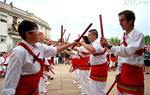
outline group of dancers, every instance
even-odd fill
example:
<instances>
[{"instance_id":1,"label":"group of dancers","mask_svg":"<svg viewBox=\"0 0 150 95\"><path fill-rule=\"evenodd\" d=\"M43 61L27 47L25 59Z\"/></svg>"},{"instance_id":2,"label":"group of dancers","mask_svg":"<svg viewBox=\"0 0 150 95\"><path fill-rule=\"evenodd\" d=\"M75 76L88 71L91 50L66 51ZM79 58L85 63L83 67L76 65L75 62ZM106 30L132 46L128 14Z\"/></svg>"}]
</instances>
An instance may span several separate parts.
<instances>
[{"instance_id":1,"label":"group of dancers","mask_svg":"<svg viewBox=\"0 0 150 95\"><path fill-rule=\"evenodd\" d=\"M116 46L111 45L107 39L104 36L102 30L101 33L102 35L100 39L98 39L98 30L94 29L87 30L91 27L92 23L89 26L79 38L73 42L57 46L50 46L40 42L40 33L42 33L38 30L38 26L36 23L26 20L21 22L18 27L18 32L22 39L18 44L12 51L9 60L3 88L2 95L39 95L39 83L41 79L44 75L45 63L43 59L54 56L64 50L70 47L75 50L79 52L76 54L72 53L72 58L73 68L69 71L75 71L78 69L80 73L80 79L81 91L83 95L103 95L110 94L105 91L106 87L107 80L108 74L108 67L107 52L112 53L119 58L117 67L116 72L116 79L115 83L117 83L118 95L144 95L144 79L143 68L144 60L143 56L144 44L144 35L140 32L137 31L134 27L135 15L132 11L128 10L124 10L118 14L120 24L124 32L120 45ZM88 38L84 34L88 31ZM79 41L82 37L84 41ZM87 38L89 41L85 42ZM116 33L111 33L114 34Z\"/></svg>"}]
</instances>

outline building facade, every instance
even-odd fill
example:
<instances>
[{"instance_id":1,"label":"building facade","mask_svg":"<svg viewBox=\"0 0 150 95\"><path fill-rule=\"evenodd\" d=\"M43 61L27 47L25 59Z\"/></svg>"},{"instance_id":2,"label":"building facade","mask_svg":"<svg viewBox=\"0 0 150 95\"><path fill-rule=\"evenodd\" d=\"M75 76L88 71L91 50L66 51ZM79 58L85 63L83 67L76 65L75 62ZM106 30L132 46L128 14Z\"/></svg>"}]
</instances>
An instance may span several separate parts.
<instances>
[{"instance_id":1,"label":"building facade","mask_svg":"<svg viewBox=\"0 0 150 95\"><path fill-rule=\"evenodd\" d=\"M8 52L6 51L10 50L15 47L19 40L20 41L21 39L18 33L18 26L21 21L26 20L32 21L38 24L39 30L44 33L45 39L50 39L50 34L49 34L51 29L48 24L48 23L44 21L38 17L33 14L26 11L24 11L18 8L14 7L12 3L8 4L5 3L0 1L0 52Z\"/></svg>"}]
</instances>

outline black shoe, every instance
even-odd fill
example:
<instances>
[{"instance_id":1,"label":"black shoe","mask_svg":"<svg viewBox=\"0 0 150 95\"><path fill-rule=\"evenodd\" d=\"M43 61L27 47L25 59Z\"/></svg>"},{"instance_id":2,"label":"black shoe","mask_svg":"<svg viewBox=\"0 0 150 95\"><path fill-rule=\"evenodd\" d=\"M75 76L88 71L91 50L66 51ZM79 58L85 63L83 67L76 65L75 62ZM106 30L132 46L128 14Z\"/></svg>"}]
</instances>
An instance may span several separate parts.
<instances>
[{"instance_id":1,"label":"black shoe","mask_svg":"<svg viewBox=\"0 0 150 95\"><path fill-rule=\"evenodd\" d=\"M53 80L55 78L51 77L50 80Z\"/></svg>"}]
</instances>

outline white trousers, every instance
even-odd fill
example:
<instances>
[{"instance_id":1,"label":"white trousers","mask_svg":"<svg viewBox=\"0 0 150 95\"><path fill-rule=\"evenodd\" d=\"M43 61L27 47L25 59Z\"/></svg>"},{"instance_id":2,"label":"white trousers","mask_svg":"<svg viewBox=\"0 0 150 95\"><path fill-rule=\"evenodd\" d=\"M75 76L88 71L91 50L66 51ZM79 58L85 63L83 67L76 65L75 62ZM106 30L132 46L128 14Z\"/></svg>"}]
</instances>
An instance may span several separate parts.
<instances>
[{"instance_id":1,"label":"white trousers","mask_svg":"<svg viewBox=\"0 0 150 95\"><path fill-rule=\"evenodd\" d=\"M79 81L80 78L79 73L79 69L75 69L77 70L73 71L74 77L75 80L78 81Z\"/></svg>"},{"instance_id":2,"label":"white trousers","mask_svg":"<svg viewBox=\"0 0 150 95\"><path fill-rule=\"evenodd\" d=\"M43 78L44 77L41 77L39 83L39 91L40 93L44 91L42 90L45 89L45 82Z\"/></svg>"},{"instance_id":3,"label":"white trousers","mask_svg":"<svg viewBox=\"0 0 150 95\"><path fill-rule=\"evenodd\" d=\"M90 92L91 90L91 95L106 95L105 90L106 86L106 82L101 82L90 79L90 90L91 88Z\"/></svg>"},{"instance_id":4,"label":"white trousers","mask_svg":"<svg viewBox=\"0 0 150 95\"><path fill-rule=\"evenodd\" d=\"M90 86L89 82L90 84L89 74L89 70L79 70L80 79L81 91L81 92L86 94L89 95L90 95Z\"/></svg>"},{"instance_id":5,"label":"white trousers","mask_svg":"<svg viewBox=\"0 0 150 95\"><path fill-rule=\"evenodd\" d=\"M122 93L118 91L118 95L135 95L133 94Z\"/></svg>"}]
</instances>

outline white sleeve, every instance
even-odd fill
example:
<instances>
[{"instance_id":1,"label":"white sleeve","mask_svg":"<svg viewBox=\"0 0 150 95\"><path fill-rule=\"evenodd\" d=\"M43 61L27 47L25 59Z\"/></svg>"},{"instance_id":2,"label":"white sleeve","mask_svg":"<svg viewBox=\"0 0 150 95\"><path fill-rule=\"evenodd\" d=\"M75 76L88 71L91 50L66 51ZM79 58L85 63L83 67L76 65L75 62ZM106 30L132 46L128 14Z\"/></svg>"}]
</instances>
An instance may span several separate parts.
<instances>
[{"instance_id":1,"label":"white sleeve","mask_svg":"<svg viewBox=\"0 0 150 95\"><path fill-rule=\"evenodd\" d=\"M142 35L137 35L135 39L134 37L130 42L130 44L126 47L122 45L123 46L118 46L114 47L116 46L111 47L110 52L113 52L115 55L123 57L128 57L133 55L139 48L139 47L143 47L144 40L144 36Z\"/></svg>"},{"instance_id":2,"label":"white sleeve","mask_svg":"<svg viewBox=\"0 0 150 95\"><path fill-rule=\"evenodd\" d=\"M110 67L114 66L114 62L110 61L109 63L109 67Z\"/></svg>"},{"instance_id":3,"label":"white sleeve","mask_svg":"<svg viewBox=\"0 0 150 95\"><path fill-rule=\"evenodd\" d=\"M0 57L0 64L4 63L2 61L2 57Z\"/></svg>"},{"instance_id":4,"label":"white sleeve","mask_svg":"<svg viewBox=\"0 0 150 95\"><path fill-rule=\"evenodd\" d=\"M104 52L105 49L101 47L101 45L99 41L97 41L93 43L95 44L91 45L95 48L96 52L96 53L100 53Z\"/></svg>"},{"instance_id":5,"label":"white sleeve","mask_svg":"<svg viewBox=\"0 0 150 95\"><path fill-rule=\"evenodd\" d=\"M45 65L51 65L48 63L48 59L46 57L45 59L45 63L44 61Z\"/></svg>"},{"instance_id":6,"label":"white sleeve","mask_svg":"<svg viewBox=\"0 0 150 95\"><path fill-rule=\"evenodd\" d=\"M116 75L117 75L121 73L121 68L123 63L118 63L117 65L116 71ZM120 58L119 56L118 58L118 62L119 62Z\"/></svg>"},{"instance_id":7,"label":"white sleeve","mask_svg":"<svg viewBox=\"0 0 150 95\"><path fill-rule=\"evenodd\" d=\"M2 92L2 95L14 95L16 91L17 86L19 81L22 69L22 68L24 57L25 56L23 52L19 53L21 52L15 51L13 52L12 53L9 60L7 71L5 78L4 84Z\"/></svg>"},{"instance_id":8,"label":"white sleeve","mask_svg":"<svg viewBox=\"0 0 150 95\"><path fill-rule=\"evenodd\" d=\"M80 52L82 52L84 47L82 45L81 47L77 47L77 50Z\"/></svg>"},{"instance_id":9,"label":"white sleeve","mask_svg":"<svg viewBox=\"0 0 150 95\"><path fill-rule=\"evenodd\" d=\"M49 57L56 56L57 52L57 51L56 47L44 45L43 44L44 48L44 52L43 53L44 57Z\"/></svg>"}]
</instances>

